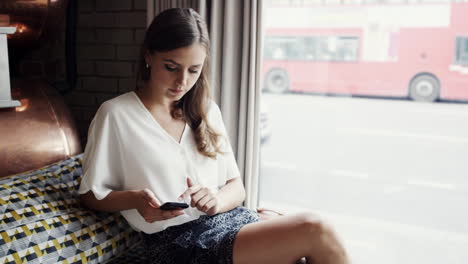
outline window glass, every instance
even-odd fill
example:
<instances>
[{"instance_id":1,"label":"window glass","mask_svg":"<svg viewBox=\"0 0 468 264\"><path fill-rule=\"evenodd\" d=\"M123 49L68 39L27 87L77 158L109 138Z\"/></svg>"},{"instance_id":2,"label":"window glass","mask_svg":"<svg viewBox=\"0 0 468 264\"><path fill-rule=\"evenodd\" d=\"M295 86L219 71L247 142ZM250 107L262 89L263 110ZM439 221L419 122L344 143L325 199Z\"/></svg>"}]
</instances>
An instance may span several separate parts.
<instances>
[{"instance_id":1,"label":"window glass","mask_svg":"<svg viewBox=\"0 0 468 264\"><path fill-rule=\"evenodd\" d=\"M316 213L333 225L346 246L353 263L366 264L468 264L468 121L468 1L405 0L299 1L270 1L266 0L263 12L264 39L263 54L260 76L262 87L260 114L261 151L259 185L259 206L293 212L308 210Z\"/></svg>"},{"instance_id":2,"label":"window glass","mask_svg":"<svg viewBox=\"0 0 468 264\"><path fill-rule=\"evenodd\" d=\"M296 37L286 37L281 36L277 37L266 38L264 45L264 54L265 58L276 60L296 60L302 58L300 57L303 53L303 45L302 40Z\"/></svg>"},{"instance_id":3,"label":"window glass","mask_svg":"<svg viewBox=\"0 0 468 264\"><path fill-rule=\"evenodd\" d=\"M467 65L468 65L468 37L457 37L456 42L456 56L455 61L456 59L456 64Z\"/></svg>"},{"instance_id":4,"label":"window glass","mask_svg":"<svg viewBox=\"0 0 468 264\"><path fill-rule=\"evenodd\" d=\"M294 37L284 37L280 36L276 37L266 37L264 45L264 55L266 59L281 60L311 60L334 61L356 61L358 58L358 37L336 36L303 36L299 35Z\"/></svg>"}]
</instances>

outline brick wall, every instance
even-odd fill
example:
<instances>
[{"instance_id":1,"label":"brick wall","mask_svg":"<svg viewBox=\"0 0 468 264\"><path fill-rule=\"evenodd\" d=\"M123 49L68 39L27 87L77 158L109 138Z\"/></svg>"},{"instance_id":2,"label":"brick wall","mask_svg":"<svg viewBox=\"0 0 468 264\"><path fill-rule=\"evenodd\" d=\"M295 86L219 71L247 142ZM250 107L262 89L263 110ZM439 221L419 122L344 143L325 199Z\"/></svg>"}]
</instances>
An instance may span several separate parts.
<instances>
[{"instance_id":1,"label":"brick wall","mask_svg":"<svg viewBox=\"0 0 468 264\"><path fill-rule=\"evenodd\" d=\"M146 24L146 0L79 0L78 5L77 52L78 74L78 80L76 88L65 96L66 101L76 120L83 146L85 146L88 127L99 106L105 101L118 95L134 89L137 62L140 51L140 46L143 40Z\"/></svg>"}]
</instances>

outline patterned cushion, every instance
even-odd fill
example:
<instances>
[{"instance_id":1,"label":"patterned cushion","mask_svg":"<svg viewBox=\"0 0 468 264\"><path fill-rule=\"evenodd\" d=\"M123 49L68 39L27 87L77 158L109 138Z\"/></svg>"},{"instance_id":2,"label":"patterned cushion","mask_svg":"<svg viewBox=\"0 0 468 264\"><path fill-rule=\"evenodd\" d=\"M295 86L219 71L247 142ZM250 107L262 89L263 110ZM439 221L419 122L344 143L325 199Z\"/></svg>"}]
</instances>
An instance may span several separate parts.
<instances>
[{"instance_id":1,"label":"patterned cushion","mask_svg":"<svg viewBox=\"0 0 468 264\"><path fill-rule=\"evenodd\" d=\"M77 199L81 172L81 154L71 158L37 170L0 179L0 264L37 263L105 263L112 259L114 263L125 256L120 256L126 252L141 252L141 239L138 233L132 230L128 224L118 213L112 214L94 212L81 207Z\"/></svg>"}]
</instances>

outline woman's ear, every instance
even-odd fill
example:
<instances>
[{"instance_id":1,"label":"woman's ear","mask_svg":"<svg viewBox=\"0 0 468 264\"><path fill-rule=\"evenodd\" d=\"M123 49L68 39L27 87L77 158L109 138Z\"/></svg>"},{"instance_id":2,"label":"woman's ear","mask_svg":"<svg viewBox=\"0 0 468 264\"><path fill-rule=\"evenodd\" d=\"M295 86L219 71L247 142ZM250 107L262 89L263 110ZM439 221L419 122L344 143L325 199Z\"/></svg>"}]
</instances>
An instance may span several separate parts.
<instances>
[{"instance_id":1,"label":"woman's ear","mask_svg":"<svg viewBox=\"0 0 468 264\"><path fill-rule=\"evenodd\" d=\"M152 57L151 53L147 50L145 53L144 57L145 61L146 64L151 66Z\"/></svg>"}]
</instances>

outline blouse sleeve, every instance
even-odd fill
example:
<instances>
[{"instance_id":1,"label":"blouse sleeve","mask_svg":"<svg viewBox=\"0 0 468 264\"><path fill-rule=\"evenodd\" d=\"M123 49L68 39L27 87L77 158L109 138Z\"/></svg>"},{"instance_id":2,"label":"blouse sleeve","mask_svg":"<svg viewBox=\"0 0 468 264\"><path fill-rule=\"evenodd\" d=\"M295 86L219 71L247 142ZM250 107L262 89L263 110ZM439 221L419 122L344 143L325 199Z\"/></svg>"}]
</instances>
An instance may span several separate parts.
<instances>
[{"instance_id":1,"label":"blouse sleeve","mask_svg":"<svg viewBox=\"0 0 468 264\"><path fill-rule=\"evenodd\" d=\"M83 194L92 191L98 200L103 200L112 190L119 190L122 185L120 171L120 162L118 146L118 135L108 106L105 102L99 109L91 123L88 134L88 139L83 158L83 175L78 193Z\"/></svg>"},{"instance_id":2,"label":"blouse sleeve","mask_svg":"<svg viewBox=\"0 0 468 264\"><path fill-rule=\"evenodd\" d=\"M224 154L218 154L218 163L219 183L225 183L230 180L235 178L240 177L240 173L229 139L225 126L223 121L221 112L217 104L213 101L210 108L209 115L210 124L216 132L220 134L221 136L219 144L221 150Z\"/></svg>"}]
</instances>

